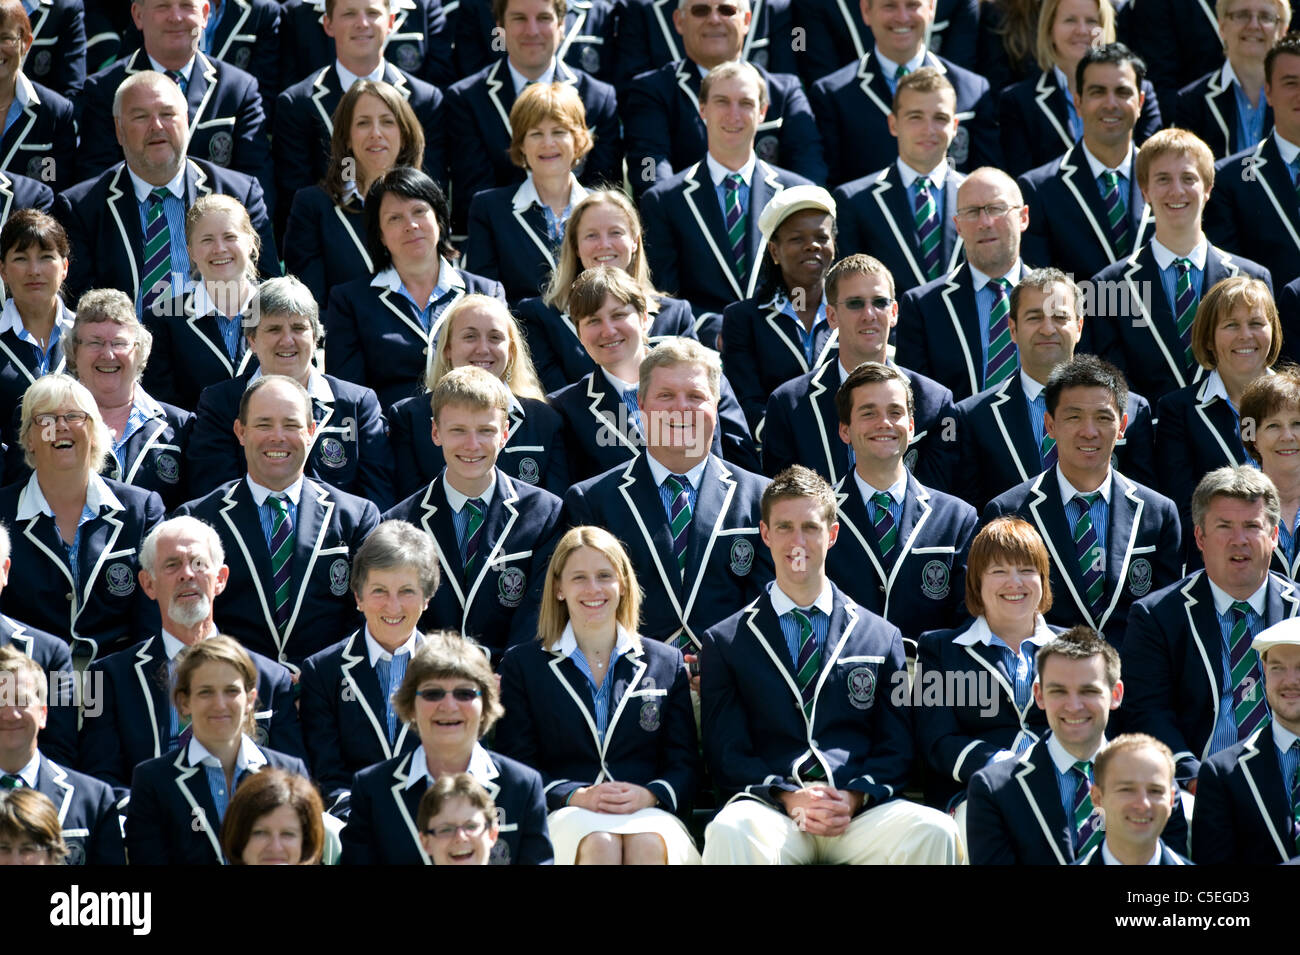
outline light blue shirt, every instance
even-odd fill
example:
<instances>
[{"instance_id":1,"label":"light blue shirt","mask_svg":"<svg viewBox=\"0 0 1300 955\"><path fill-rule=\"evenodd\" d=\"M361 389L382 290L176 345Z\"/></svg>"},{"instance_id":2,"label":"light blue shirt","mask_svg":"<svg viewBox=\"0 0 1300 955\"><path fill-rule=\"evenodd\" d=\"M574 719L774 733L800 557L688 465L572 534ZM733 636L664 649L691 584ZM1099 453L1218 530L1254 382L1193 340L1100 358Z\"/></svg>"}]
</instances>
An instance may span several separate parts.
<instances>
[{"instance_id":1,"label":"light blue shirt","mask_svg":"<svg viewBox=\"0 0 1300 955\"><path fill-rule=\"evenodd\" d=\"M715 189L715 194L723 215L724 225L726 220L727 198L726 177L734 173L740 175L743 181L738 190L739 200L742 217L747 216L749 212L751 187L758 157L751 152L750 158L742 168L734 171L727 168L715 160L711 154L706 156L706 165Z\"/></svg>"},{"instance_id":2,"label":"light blue shirt","mask_svg":"<svg viewBox=\"0 0 1300 955\"><path fill-rule=\"evenodd\" d=\"M279 492L275 492L256 483L249 477L245 477L258 511L259 522L269 551L271 547L276 509L268 504L268 499L274 492L283 495L287 507L290 527L296 529L298 508L303 486L302 476L293 484Z\"/></svg>"},{"instance_id":3,"label":"light blue shirt","mask_svg":"<svg viewBox=\"0 0 1300 955\"><path fill-rule=\"evenodd\" d=\"M897 71L900 64L882 55L878 47L873 49L872 55L878 63L883 77L888 85L891 95L896 92L897 82ZM923 45L920 52L904 64L909 72L914 72L926 64L926 50Z\"/></svg>"},{"instance_id":4,"label":"light blue shirt","mask_svg":"<svg viewBox=\"0 0 1300 955\"><path fill-rule=\"evenodd\" d=\"M63 364L61 360L55 368L51 367L52 359L64 335L71 332L75 316L63 303L61 298L58 299L59 311L44 350L26 328L14 300L10 298L4 302L3 308L0 312L0 334L11 331L19 340L29 344L35 366L36 378L53 370L62 370Z\"/></svg>"},{"instance_id":5,"label":"light blue shirt","mask_svg":"<svg viewBox=\"0 0 1300 955\"><path fill-rule=\"evenodd\" d=\"M120 468L124 480L128 467L128 462L126 458L126 445L130 438L151 419L163 416L163 411L156 401L137 385L135 389L135 397L121 436L115 437L112 450Z\"/></svg>"},{"instance_id":6,"label":"light blue shirt","mask_svg":"<svg viewBox=\"0 0 1300 955\"><path fill-rule=\"evenodd\" d=\"M998 277L986 275L971 265L970 270L975 291L975 300L979 317L981 360L980 364L981 374L981 383L987 373L990 325L990 317L997 295L991 284ZM1018 284L1023 273L1023 263L1018 259L1014 266L1003 276L1010 284L1008 292ZM1011 316L1008 312L1008 323Z\"/></svg>"},{"instance_id":7,"label":"light blue shirt","mask_svg":"<svg viewBox=\"0 0 1300 955\"><path fill-rule=\"evenodd\" d=\"M1252 106L1235 74L1230 62L1225 61L1221 74L1221 86L1230 86L1233 91L1237 112L1236 130L1237 142L1236 149L1245 149L1261 141L1264 135L1264 120L1268 105L1265 89L1261 88L1258 105ZM1235 151L1229 147L1229 152Z\"/></svg>"},{"instance_id":8,"label":"light blue shirt","mask_svg":"<svg viewBox=\"0 0 1300 955\"><path fill-rule=\"evenodd\" d=\"M208 22L201 36L200 47L201 52L207 54L211 52L214 39L228 4L225 0L211 0Z\"/></svg>"},{"instance_id":9,"label":"light blue shirt","mask_svg":"<svg viewBox=\"0 0 1300 955\"><path fill-rule=\"evenodd\" d=\"M425 303L419 303L407 288L394 267L390 267L377 274L370 283L372 287L388 288L401 294L412 306L421 325L432 338L436 338L442 315L459 293L466 289L464 280L460 273L444 259L440 259L438 280Z\"/></svg>"},{"instance_id":10,"label":"light blue shirt","mask_svg":"<svg viewBox=\"0 0 1300 955\"><path fill-rule=\"evenodd\" d=\"M631 634L618 624L616 642L610 656L603 679L598 680L577 643L572 624L568 623L556 647L558 651L571 660L585 679L592 696L594 722L600 739L603 745L608 726L610 712L618 702L615 698L616 685L612 675L616 661L624 654L635 647Z\"/></svg>"},{"instance_id":11,"label":"light blue shirt","mask_svg":"<svg viewBox=\"0 0 1300 955\"><path fill-rule=\"evenodd\" d=\"M1053 66L1053 72L1055 81L1064 94L1067 110L1068 128L1072 139L1076 142L1081 139L1083 132L1083 125L1070 92L1067 76L1059 66Z\"/></svg>"},{"instance_id":12,"label":"light blue shirt","mask_svg":"<svg viewBox=\"0 0 1300 955\"><path fill-rule=\"evenodd\" d=\"M793 673L799 658L801 628L791 611L797 608L808 616L819 653L824 653L829 629L829 620L833 607L833 596L828 580L817 598L809 607L800 607L774 582L769 585L769 598L778 617L786 646L789 653ZM811 613L815 609L820 613Z\"/></svg>"},{"instance_id":13,"label":"light blue shirt","mask_svg":"<svg viewBox=\"0 0 1300 955\"><path fill-rule=\"evenodd\" d=\"M1207 576L1219 625L1221 639L1220 694L1219 707L1212 734L1209 755L1213 755L1238 743L1238 728L1233 705L1233 689L1230 670L1230 637L1234 615L1229 611L1235 599L1220 588ZM1245 617L1250 634L1258 634L1263 627L1266 607L1267 579L1257 591L1246 599L1252 609ZM1263 695L1263 687L1257 687L1257 692Z\"/></svg>"},{"instance_id":14,"label":"light blue shirt","mask_svg":"<svg viewBox=\"0 0 1300 955\"><path fill-rule=\"evenodd\" d=\"M1066 751L1054 735L1048 734L1046 745L1055 770L1060 800L1070 827L1072 842L1074 838L1074 799L1079 780L1073 768L1077 758ZM1097 750L1086 762L1095 763L1096 758L1106 744L1104 739Z\"/></svg>"},{"instance_id":15,"label":"light blue shirt","mask_svg":"<svg viewBox=\"0 0 1300 955\"><path fill-rule=\"evenodd\" d=\"M808 367L812 368L816 359L815 345L819 326L827 326L826 309L826 303L824 298L819 304L811 329L806 329L788 297L783 294L780 299L781 310L779 314L790 319L797 333Z\"/></svg>"},{"instance_id":16,"label":"light blue shirt","mask_svg":"<svg viewBox=\"0 0 1300 955\"><path fill-rule=\"evenodd\" d=\"M168 193L162 203L169 235L170 251L170 273L171 294L177 296L183 294L190 275L190 265L185 236L185 222L186 208L184 192L184 178L186 166L183 162L180 170L174 178L164 186ZM127 165L126 170L131 180L137 202L142 237L147 234L150 195L155 187L141 179ZM137 310L142 308L145 289L141 287L136 296Z\"/></svg>"},{"instance_id":17,"label":"light blue shirt","mask_svg":"<svg viewBox=\"0 0 1300 955\"><path fill-rule=\"evenodd\" d=\"M1057 471L1058 485L1068 524L1071 532L1083 513L1080 502L1073 500L1076 495L1098 494L1089 507L1090 520L1102 555L1102 569L1104 574L1110 497L1113 492L1112 476L1108 473L1107 477L1095 491L1085 492L1074 487L1065 477L1058 466Z\"/></svg>"},{"instance_id":18,"label":"light blue shirt","mask_svg":"<svg viewBox=\"0 0 1300 955\"><path fill-rule=\"evenodd\" d=\"M73 541L69 545L60 538L74 580L80 589L81 530L87 522L97 519L104 509L122 511L124 507L99 475L92 473L88 482L85 500ZM43 515L54 521L55 516L40 487L37 474L33 472L20 495L15 521L21 521Z\"/></svg>"},{"instance_id":19,"label":"light blue shirt","mask_svg":"<svg viewBox=\"0 0 1300 955\"><path fill-rule=\"evenodd\" d=\"M676 495L665 485L666 478L673 473L660 463L652 455L646 454L647 462L669 521L671 521L672 505ZM707 457L683 475L689 484L686 490L691 511L693 516L698 498L700 484L708 461Z\"/></svg>"},{"instance_id":20,"label":"light blue shirt","mask_svg":"<svg viewBox=\"0 0 1300 955\"><path fill-rule=\"evenodd\" d=\"M1177 270L1174 262L1180 258L1187 258L1192 263L1189 272L1190 282L1199 302L1202 293L1204 272L1208 253L1208 242L1204 239L1185 257L1179 256L1170 250L1157 240L1153 239L1151 243L1152 252L1159 271L1162 286L1176 322L1177 316L1176 294L1177 280Z\"/></svg>"}]
</instances>

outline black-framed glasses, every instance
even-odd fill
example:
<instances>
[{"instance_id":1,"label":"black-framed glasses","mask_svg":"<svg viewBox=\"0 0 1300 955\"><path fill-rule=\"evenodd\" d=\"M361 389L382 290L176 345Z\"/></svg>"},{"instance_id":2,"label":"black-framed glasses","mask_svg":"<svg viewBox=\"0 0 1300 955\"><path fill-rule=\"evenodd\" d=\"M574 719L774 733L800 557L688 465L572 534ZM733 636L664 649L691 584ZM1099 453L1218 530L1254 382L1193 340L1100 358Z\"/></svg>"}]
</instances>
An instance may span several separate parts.
<instances>
[{"instance_id":1,"label":"black-framed glasses","mask_svg":"<svg viewBox=\"0 0 1300 955\"><path fill-rule=\"evenodd\" d=\"M876 296L871 298L861 297L852 297L840 300L837 307L850 311L861 311L869 305L876 310L886 310L893 304L894 299L884 296Z\"/></svg>"},{"instance_id":2,"label":"black-framed glasses","mask_svg":"<svg viewBox=\"0 0 1300 955\"><path fill-rule=\"evenodd\" d=\"M454 838L458 833L462 833L468 838L472 839L478 837L487 829L488 825L484 817L480 816L475 820L457 825L445 825L423 830L425 834L437 839L442 840Z\"/></svg>"},{"instance_id":3,"label":"black-framed glasses","mask_svg":"<svg viewBox=\"0 0 1300 955\"><path fill-rule=\"evenodd\" d=\"M449 691L441 687L433 687L416 691L416 696L427 702L434 703L440 702L450 693L457 702L469 703L482 696L482 692L479 688L465 687L457 687Z\"/></svg>"},{"instance_id":4,"label":"black-framed glasses","mask_svg":"<svg viewBox=\"0 0 1300 955\"><path fill-rule=\"evenodd\" d=\"M725 19L736 16L741 10L738 6L726 3L713 6L706 3L693 3L687 9L691 16L698 19L707 19L715 9L719 16Z\"/></svg>"},{"instance_id":5,"label":"black-framed glasses","mask_svg":"<svg viewBox=\"0 0 1300 955\"><path fill-rule=\"evenodd\" d=\"M1012 205L1005 203L994 203L986 205L966 207L956 211L956 216L959 220L967 222L977 222L985 213L992 219L997 219L1006 216L1009 212L1020 209L1022 205Z\"/></svg>"}]
</instances>

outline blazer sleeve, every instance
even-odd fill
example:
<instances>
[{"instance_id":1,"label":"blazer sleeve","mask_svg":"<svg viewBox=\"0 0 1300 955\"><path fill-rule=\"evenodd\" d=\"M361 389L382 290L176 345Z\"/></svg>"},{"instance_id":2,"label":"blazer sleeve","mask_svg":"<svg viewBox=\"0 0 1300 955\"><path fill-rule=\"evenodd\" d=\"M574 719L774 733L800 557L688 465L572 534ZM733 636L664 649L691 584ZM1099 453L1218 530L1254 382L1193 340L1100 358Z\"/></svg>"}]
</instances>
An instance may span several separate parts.
<instances>
[{"instance_id":1,"label":"blazer sleeve","mask_svg":"<svg viewBox=\"0 0 1300 955\"><path fill-rule=\"evenodd\" d=\"M90 211L92 215L98 215L102 210L94 207L93 203L87 202L83 193L75 207L63 192L55 200L54 215L63 226L68 236L71 253L69 270L65 285L65 290L69 301L74 300L93 284L93 265L97 258L91 251L89 225L83 218L83 211Z\"/></svg>"},{"instance_id":2,"label":"blazer sleeve","mask_svg":"<svg viewBox=\"0 0 1300 955\"><path fill-rule=\"evenodd\" d=\"M678 654L673 681L665 700L661 729L658 735L660 751L658 777L645 785L659 800L660 807L684 819L692 806L699 769L699 744L688 672L684 661Z\"/></svg>"},{"instance_id":3,"label":"blazer sleeve","mask_svg":"<svg viewBox=\"0 0 1300 955\"><path fill-rule=\"evenodd\" d=\"M161 619L158 604L145 593L143 587L137 586L132 596L131 621L134 630L129 639L131 643L137 642L142 634L157 633L161 631ZM156 492L150 491L144 503L144 510L139 539L131 542L137 550L148 532L165 518L166 512L161 498Z\"/></svg>"},{"instance_id":4,"label":"blazer sleeve","mask_svg":"<svg viewBox=\"0 0 1300 955\"><path fill-rule=\"evenodd\" d=\"M896 329L896 348L895 361L898 365L930 378L934 378L933 370L930 366L926 337L924 318L919 305L919 297L909 292L901 298L899 319Z\"/></svg>"},{"instance_id":5,"label":"blazer sleeve","mask_svg":"<svg viewBox=\"0 0 1300 955\"><path fill-rule=\"evenodd\" d=\"M681 286L678 271L677 251L672 230L668 222L667 211L662 208L664 195L651 190L641 197L641 212L643 224L643 242L648 265L656 287L674 295L679 294Z\"/></svg>"},{"instance_id":6,"label":"blazer sleeve","mask_svg":"<svg viewBox=\"0 0 1300 955\"><path fill-rule=\"evenodd\" d=\"M79 4L74 6L70 4L63 30L57 41L61 67L50 79L48 86L70 99L80 95L84 87L87 76L87 60L86 53L87 43L84 7Z\"/></svg>"},{"instance_id":7,"label":"blazer sleeve","mask_svg":"<svg viewBox=\"0 0 1300 955\"><path fill-rule=\"evenodd\" d=\"M603 88L598 98L593 96L586 111L587 121L593 128L594 143L591 151L587 156L581 180L585 185L614 184L621 187L624 177L623 169L624 149L622 131L618 113L616 95L613 88L592 78L590 89L598 84Z\"/></svg>"},{"instance_id":8,"label":"blazer sleeve","mask_svg":"<svg viewBox=\"0 0 1300 955\"><path fill-rule=\"evenodd\" d=\"M794 442L793 410L790 402L782 395L774 394L767 399L762 450L763 473L772 478L787 467L798 462ZM838 440L837 434L834 440Z\"/></svg>"},{"instance_id":9,"label":"blazer sleeve","mask_svg":"<svg viewBox=\"0 0 1300 955\"><path fill-rule=\"evenodd\" d=\"M519 852L514 864L523 865L550 865L554 863L554 850L549 837L546 802L544 798L541 775L531 770L528 776L528 792L525 809L519 821L520 835Z\"/></svg>"},{"instance_id":10,"label":"blazer sleeve","mask_svg":"<svg viewBox=\"0 0 1300 955\"><path fill-rule=\"evenodd\" d=\"M355 776L350 789L351 796L346 824L340 833L341 849L340 865L374 865L378 860L374 845L374 808L371 794L367 792L364 786L358 786Z\"/></svg>"},{"instance_id":11,"label":"blazer sleeve","mask_svg":"<svg viewBox=\"0 0 1300 955\"><path fill-rule=\"evenodd\" d=\"M1123 450L1120 456L1121 470L1124 475L1148 487L1159 488L1155 458L1156 435L1150 406L1144 399L1138 403L1126 429ZM1177 504L1179 500L1167 494Z\"/></svg>"},{"instance_id":12,"label":"blazer sleeve","mask_svg":"<svg viewBox=\"0 0 1300 955\"><path fill-rule=\"evenodd\" d=\"M85 861L90 865L127 865L121 819L112 790L106 788L101 790L95 801L94 809L91 815L94 821L90 843L90 850Z\"/></svg>"},{"instance_id":13,"label":"blazer sleeve","mask_svg":"<svg viewBox=\"0 0 1300 955\"><path fill-rule=\"evenodd\" d=\"M355 302L346 292L350 285L334 287L331 293L327 311L323 317L326 331L326 366L328 373L338 378L367 386L366 375L365 354L361 344L361 337Z\"/></svg>"},{"instance_id":14,"label":"blazer sleeve","mask_svg":"<svg viewBox=\"0 0 1300 955\"><path fill-rule=\"evenodd\" d=\"M388 440L388 429L376 394L368 388L357 404L357 426L360 460L357 494L372 501L381 511L386 510L396 503L394 487L394 456Z\"/></svg>"},{"instance_id":15,"label":"blazer sleeve","mask_svg":"<svg viewBox=\"0 0 1300 955\"><path fill-rule=\"evenodd\" d=\"M467 265L475 273L485 278L497 281L501 280L501 264L496 243L496 232L491 221L490 212L491 194L479 194L470 201L466 253Z\"/></svg>"},{"instance_id":16,"label":"blazer sleeve","mask_svg":"<svg viewBox=\"0 0 1300 955\"><path fill-rule=\"evenodd\" d=\"M1155 435L1158 487L1161 493L1177 503L1180 519L1190 527L1191 496L1201 475L1197 475L1188 441L1187 414L1191 407L1181 392L1174 392L1159 401Z\"/></svg>"},{"instance_id":17,"label":"blazer sleeve","mask_svg":"<svg viewBox=\"0 0 1300 955\"><path fill-rule=\"evenodd\" d=\"M1140 600L1131 607L1121 654L1125 693L1122 711L1124 732L1145 732L1164 742L1173 752L1177 761L1177 779L1181 785L1195 776L1200 767L1199 755L1193 753L1177 722L1173 709L1174 687L1172 681L1173 668L1167 636L1147 605Z\"/></svg>"},{"instance_id":18,"label":"blazer sleeve","mask_svg":"<svg viewBox=\"0 0 1300 955\"><path fill-rule=\"evenodd\" d=\"M403 501L427 483L421 475L415 443L417 439L410 429L407 410L400 402L389 408L386 418L388 425L388 442L393 457L394 469L394 496L398 503Z\"/></svg>"},{"instance_id":19,"label":"blazer sleeve","mask_svg":"<svg viewBox=\"0 0 1300 955\"><path fill-rule=\"evenodd\" d=\"M917 741L920 749L930 767L943 777L965 785L970 783L972 777L987 765L989 761L1002 748L980 737L964 733L953 708L941 706L920 706L915 709ZM915 683L920 683L922 672L935 671L942 672L936 641L926 635L919 641Z\"/></svg>"},{"instance_id":20,"label":"blazer sleeve","mask_svg":"<svg viewBox=\"0 0 1300 955\"><path fill-rule=\"evenodd\" d=\"M531 643L537 638L539 612L545 583L552 554L564 530L561 519L562 503L557 500L549 513L535 515L542 525L533 542L529 571L528 591L520 606L516 608L511 618L508 646Z\"/></svg>"},{"instance_id":21,"label":"blazer sleeve","mask_svg":"<svg viewBox=\"0 0 1300 955\"><path fill-rule=\"evenodd\" d=\"M1212 760L1201 764L1197 777L1195 808L1192 819L1191 834L1192 859L1198 865L1228 864L1237 861L1235 849L1238 839L1229 790L1229 780L1221 775L1219 766Z\"/></svg>"},{"instance_id":22,"label":"blazer sleeve","mask_svg":"<svg viewBox=\"0 0 1300 955\"><path fill-rule=\"evenodd\" d=\"M268 208L274 201L273 196L269 203L259 179L252 178L248 192L242 201L249 215L251 224L260 237L261 245L258 262L258 269L262 279L281 276L282 271Z\"/></svg>"},{"instance_id":23,"label":"blazer sleeve","mask_svg":"<svg viewBox=\"0 0 1300 955\"><path fill-rule=\"evenodd\" d=\"M324 247L319 210L308 198L305 190L300 190L291 196L282 196L282 202L292 201L284 236L284 259L288 273L296 276L309 288L318 304L322 306L326 304L325 290L326 286Z\"/></svg>"},{"instance_id":24,"label":"blazer sleeve","mask_svg":"<svg viewBox=\"0 0 1300 955\"><path fill-rule=\"evenodd\" d=\"M236 124L237 138L231 167L258 180L262 185L266 205L275 206L275 173L270 151L268 123L256 82L249 82L239 108Z\"/></svg>"},{"instance_id":25,"label":"blazer sleeve","mask_svg":"<svg viewBox=\"0 0 1300 955\"><path fill-rule=\"evenodd\" d=\"M278 97L274 111L273 133L275 178L276 191L280 199L280 216L299 190L313 183L311 152L318 147L320 135L311 120L309 100L306 93L294 100L287 91Z\"/></svg>"},{"instance_id":26,"label":"blazer sleeve","mask_svg":"<svg viewBox=\"0 0 1300 955\"><path fill-rule=\"evenodd\" d=\"M899 686L907 687L906 663L901 634L893 625L882 621L876 625L886 627L894 633L889 653L878 672L875 702L868 712L871 740L869 749L857 759L851 770L853 774L842 788L863 793L866 798L864 806L880 804L899 795L908 783L913 755L913 745L911 719L904 700L899 702L895 689Z\"/></svg>"},{"instance_id":27,"label":"blazer sleeve","mask_svg":"<svg viewBox=\"0 0 1300 955\"><path fill-rule=\"evenodd\" d=\"M505 714L496 726L494 744L499 752L538 770L542 776L547 807L550 812L564 807L572 794L578 789L592 784L589 780L558 780L548 773L548 766L534 722L534 710L530 698L527 668L522 661L527 649L506 653L499 666L501 699Z\"/></svg>"},{"instance_id":28,"label":"blazer sleeve","mask_svg":"<svg viewBox=\"0 0 1300 955\"><path fill-rule=\"evenodd\" d=\"M288 669L281 666L277 670L272 667L272 707L267 747L290 756L303 757L306 753L299 710L295 698L292 678Z\"/></svg>"},{"instance_id":29,"label":"blazer sleeve","mask_svg":"<svg viewBox=\"0 0 1300 955\"><path fill-rule=\"evenodd\" d=\"M557 496L562 497L570 484L569 469L562 421L557 418L556 425L546 440L547 457L546 470L541 482L541 486Z\"/></svg>"},{"instance_id":30,"label":"blazer sleeve","mask_svg":"<svg viewBox=\"0 0 1300 955\"><path fill-rule=\"evenodd\" d=\"M117 724L116 705L117 687L112 673L98 661L92 663L89 672L96 675L92 678L100 688L99 706L86 708L80 738L79 755L76 765L79 770L112 786L119 797L127 795L132 767L127 765Z\"/></svg>"},{"instance_id":31,"label":"blazer sleeve","mask_svg":"<svg viewBox=\"0 0 1300 955\"><path fill-rule=\"evenodd\" d=\"M1013 850L1014 840L1010 827L998 804L990 784L989 773L979 772L970 780L968 790L966 828L971 865L1014 865L1017 860Z\"/></svg>"},{"instance_id":32,"label":"blazer sleeve","mask_svg":"<svg viewBox=\"0 0 1300 955\"><path fill-rule=\"evenodd\" d=\"M722 350L724 370L729 382L737 382L733 387L749 428L754 432L763 420L768 394L764 389L760 375L760 360L755 339L755 324L758 318L757 310L752 307L754 299L729 304L723 312L722 327Z\"/></svg>"},{"instance_id":33,"label":"blazer sleeve","mask_svg":"<svg viewBox=\"0 0 1300 955\"><path fill-rule=\"evenodd\" d=\"M466 222L471 201L477 193L493 187L492 164L488 160L489 150L483 141L471 101L470 90L461 90L454 86L448 92L444 104L448 127L457 131L461 146L451 151L449 158L451 185L457 208L463 211L453 217L460 222ZM490 120L497 121L494 115Z\"/></svg>"},{"instance_id":34,"label":"blazer sleeve","mask_svg":"<svg viewBox=\"0 0 1300 955\"><path fill-rule=\"evenodd\" d=\"M62 766L75 767L78 759L78 707L69 705L49 706L46 727L39 733L39 748L43 754ZM60 700L76 700L74 685L80 677L73 668L69 648L61 645L56 655L49 662L47 677L59 685L51 688L61 694Z\"/></svg>"},{"instance_id":35,"label":"blazer sleeve","mask_svg":"<svg viewBox=\"0 0 1300 955\"><path fill-rule=\"evenodd\" d=\"M827 81L830 77L825 77L809 87L808 99L816 120L822 143L822 151L828 167L827 183L831 185L842 185L846 180L842 158L843 138L838 119L838 112L835 108Z\"/></svg>"},{"instance_id":36,"label":"blazer sleeve","mask_svg":"<svg viewBox=\"0 0 1300 955\"><path fill-rule=\"evenodd\" d=\"M166 830L167 812L159 797L156 782L148 771L150 763L145 763L135 769L132 778L131 793L125 826L126 848L131 865L167 865L173 860L168 850L169 834Z\"/></svg>"},{"instance_id":37,"label":"blazer sleeve","mask_svg":"<svg viewBox=\"0 0 1300 955\"><path fill-rule=\"evenodd\" d=\"M233 420L224 420L225 414L218 410L216 388L207 388L200 394L194 426L189 443L188 456L190 493L196 498L202 497L227 481L239 478L244 470L243 454L233 433Z\"/></svg>"},{"instance_id":38,"label":"blazer sleeve","mask_svg":"<svg viewBox=\"0 0 1300 955\"><path fill-rule=\"evenodd\" d=\"M1028 130L1015 87L1003 89L998 99L998 124L1000 144L1003 156L1006 157L1006 171L1013 176L1026 172L1032 167L1033 150L1027 135Z\"/></svg>"},{"instance_id":39,"label":"blazer sleeve","mask_svg":"<svg viewBox=\"0 0 1300 955\"><path fill-rule=\"evenodd\" d=\"M79 181L76 169L77 145L77 132L73 111L70 109L64 113L55 114L52 143L49 155L54 161L54 180L50 185L55 188L61 190ZM84 71L81 78L84 81Z\"/></svg>"},{"instance_id":40,"label":"blazer sleeve","mask_svg":"<svg viewBox=\"0 0 1300 955\"><path fill-rule=\"evenodd\" d=\"M339 726L338 701L334 698L341 690L328 684L323 678L315 658L309 658L304 662L299 682L299 704L305 748L313 777L317 782L325 799L327 810L340 818L349 819L348 800L352 778L342 757L343 746Z\"/></svg>"}]
</instances>

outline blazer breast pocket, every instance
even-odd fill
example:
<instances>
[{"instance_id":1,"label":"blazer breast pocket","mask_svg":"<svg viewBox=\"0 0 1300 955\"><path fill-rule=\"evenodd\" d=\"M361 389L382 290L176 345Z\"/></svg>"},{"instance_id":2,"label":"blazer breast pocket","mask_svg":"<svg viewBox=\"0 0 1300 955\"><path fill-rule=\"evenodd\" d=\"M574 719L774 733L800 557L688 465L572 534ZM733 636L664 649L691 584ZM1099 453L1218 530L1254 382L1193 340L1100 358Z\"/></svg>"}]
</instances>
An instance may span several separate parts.
<instances>
[{"instance_id":1,"label":"blazer breast pocket","mask_svg":"<svg viewBox=\"0 0 1300 955\"><path fill-rule=\"evenodd\" d=\"M860 656L842 658L836 662L834 669L828 679L828 685L823 687L823 694L831 695L843 692L850 706L857 710L866 711L872 708L879 692L889 690L878 686L880 665L884 662L884 658L879 656Z\"/></svg>"}]
</instances>

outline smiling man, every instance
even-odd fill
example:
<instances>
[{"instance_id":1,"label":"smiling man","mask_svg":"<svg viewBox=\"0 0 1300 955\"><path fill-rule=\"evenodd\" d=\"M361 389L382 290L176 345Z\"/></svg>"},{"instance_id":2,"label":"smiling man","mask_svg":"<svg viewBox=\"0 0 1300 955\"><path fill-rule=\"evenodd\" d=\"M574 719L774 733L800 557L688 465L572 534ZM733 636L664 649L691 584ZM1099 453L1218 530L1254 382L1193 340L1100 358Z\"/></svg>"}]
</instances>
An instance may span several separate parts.
<instances>
[{"instance_id":1,"label":"smiling man","mask_svg":"<svg viewBox=\"0 0 1300 955\"><path fill-rule=\"evenodd\" d=\"M1090 793L1092 802L1103 814L1105 829L1104 842L1075 863L1085 865L1186 865L1190 862L1162 843L1161 836L1177 804L1173 756L1166 745L1145 734L1126 734L1115 739L1097 756L1094 766L1094 782Z\"/></svg>"},{"instance_id":2,"label":"smiling man","mask_svg":"<svg viewBox=\"0 0 1300 955\"><path fill-rule=\"evenodd\" d=\"M305 657L336 642L354 629L358 618L348 587L351 555L380 520L375 504L304 477L305 460L316 429L309 394L297 380L279 375L265 375L250 383L241 400L234 431L244 450L247 475L181 507L177 514L195 516L216 528L225 552L232 556L228 581L230 596L216 609L215 620L222 632L236 635L245 646L295 668Z\"/></svg>"}]
</instances>

